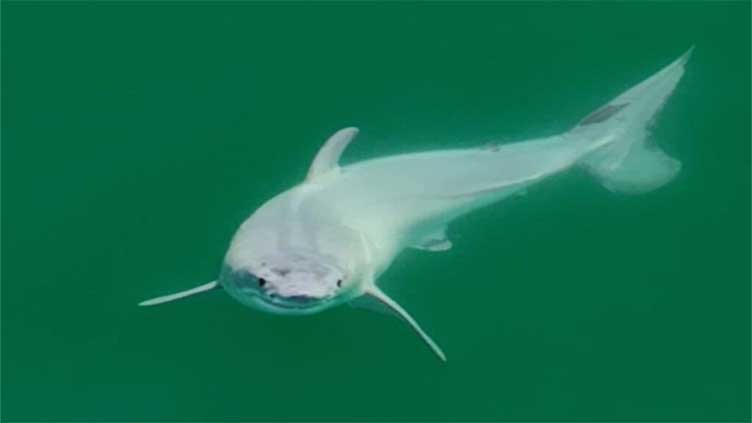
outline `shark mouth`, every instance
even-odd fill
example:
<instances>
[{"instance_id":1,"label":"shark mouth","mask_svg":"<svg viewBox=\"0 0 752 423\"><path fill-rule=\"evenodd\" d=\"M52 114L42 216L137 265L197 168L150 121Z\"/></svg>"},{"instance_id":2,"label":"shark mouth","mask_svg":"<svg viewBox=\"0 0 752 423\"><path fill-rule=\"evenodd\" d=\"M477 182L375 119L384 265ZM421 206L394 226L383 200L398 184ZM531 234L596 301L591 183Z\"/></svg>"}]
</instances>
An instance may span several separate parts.
<instances>
[{"instance_id":1,"label":"shark mouth","mask_svg":"<svg viewBox=\"0 0 752 423\"><path fill-rule=\"evenodd\" d=\"M304 295L299 295L283 296L273 293L263 293L265 294L255 296L256 300L265 306L290 311L296 311L317 310L328 303L331 299L331 296L319 297Z\"/></svg>"}]
</instances>

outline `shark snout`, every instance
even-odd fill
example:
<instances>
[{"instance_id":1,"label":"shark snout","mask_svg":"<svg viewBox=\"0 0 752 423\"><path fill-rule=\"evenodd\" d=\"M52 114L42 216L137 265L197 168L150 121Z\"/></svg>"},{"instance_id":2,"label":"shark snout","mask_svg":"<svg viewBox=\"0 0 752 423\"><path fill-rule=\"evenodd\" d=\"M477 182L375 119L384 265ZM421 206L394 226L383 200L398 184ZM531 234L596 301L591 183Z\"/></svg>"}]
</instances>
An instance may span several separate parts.
<instances>
[{"instance_id":1,"label":"shark snout","mask_svg":"<svg viewBox=\"0 0 752 423\"><path fill-rule=\"evenodd\" d=\"M332 292L332 287L313 278L303 277L284 279L271 282L266 291L292 301L303 302L315 299L321 299L329 296Z\"/></svg>"},{"instance_id":2,"label":"shark snout","mask_svg":"<svg viewBox=\"0 0 752 423\"><path fill-rule=\"evenodd\" d=\"M292 252L285 252L267 256L258 262L249 264L237 269L227 265L221 277L222 286L232 295L243 303L262 310L283 314L311 314L340 303L350 291L345 283L347 275L330 257L322 257Z\"/></svg>"}]
</instances>

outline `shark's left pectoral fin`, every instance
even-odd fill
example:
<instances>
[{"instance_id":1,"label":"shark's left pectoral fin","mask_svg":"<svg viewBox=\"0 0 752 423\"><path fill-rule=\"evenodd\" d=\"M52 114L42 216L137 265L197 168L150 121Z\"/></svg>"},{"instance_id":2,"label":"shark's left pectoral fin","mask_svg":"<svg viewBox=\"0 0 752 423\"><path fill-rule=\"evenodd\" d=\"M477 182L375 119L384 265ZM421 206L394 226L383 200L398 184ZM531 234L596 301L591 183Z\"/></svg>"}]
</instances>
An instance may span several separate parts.
<instances>
[{"instance_id":1,"label":"shark's left pectoral fin","mask_svg":"<svg viewBox=\"0 0 752 423\"><path fill-rule=\"evenodd\" d=\"M373 269L369 270L371 271L366 272L364 290L361 298L356 298L351 304L373 309L374 305L380 306L397 315L407 322L410 326L433 351L442 361L446 362L446 357L441 349L422 329L418 324L401 306L382 291L376 286ZM366 263L371 263L373 258L372 247L363 233L360 233L360 239Z\"/></svg>"},{"instance_id":2,"label":"shark's left pectoral fin","mask_svg":"<svg viewBox=\"0 0 752 423\"><path fill-rule=\"evenodd\" d=\"M366 289L364 294L381 304L392 312L400 317L410 325L410 326L442 361L446 362L447 360L445 355L441 348L432 340L430 336L426 334L413 317L395 301L388 296L375 285L371 285Z\"/></svg>"},{"instance_id":3,"label":"shark's left pectoral fin","mask_svg":"<svg viewBox=\"0 0 752 423\"><path fill-rule=\"evenodd\" d=\"M202 285L193 288L188 290L176 293L154 298L140 302L137 306L151 306L173 301L179 299L214 289L218 286L218 281L212 281L212 282Z\"/></svg>"},{"instance_id":4,"label":"shark's left pectoral fin","mask_svg":"<svg viewBox=\"0 0 752 423\"><path fill-rule=\"evenodd\" d=\"M307 174L306 181L311 181L322 175L339 168L338 164L340 157L346 148L359 132L358 128L348 127L338 131L327 140L318 152L311 165Z\"/></svg>"}]
</instances>

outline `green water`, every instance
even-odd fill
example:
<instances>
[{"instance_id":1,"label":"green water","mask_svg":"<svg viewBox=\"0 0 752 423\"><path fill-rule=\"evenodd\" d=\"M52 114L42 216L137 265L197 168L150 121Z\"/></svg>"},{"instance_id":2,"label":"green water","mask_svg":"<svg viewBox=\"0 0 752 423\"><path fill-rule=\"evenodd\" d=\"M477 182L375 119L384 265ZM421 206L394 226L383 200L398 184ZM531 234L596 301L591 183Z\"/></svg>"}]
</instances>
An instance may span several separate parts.
<instances>
[{"instance_id":1,"label":"green water","mask_svg":"<svg viewBox=\"0 0 752 423\"><path fill-rule=\"evenodd\" d=\"M443 4L79 3L2 3L2 415L4 420L480 420L750 420L750 3L527 3ZM405 252L384 276L387 290L413 314L444 349L450 361L443 365L400 320L346 306L303 319L255 313L218 291L149 310L135 307L139 300L200 285L215 278L231 235L244 218L270 196L300 181L321 142L338 127L359 125L362 134L345 154L345 162L402 152L510 141L563 132L596 107L680 55L693 43L696 49L685 76L654 128L655 140L685 164L679 178L661 190L634 198L607 192L580 170L561 175L517 198L465 217L449 229L455 247L447 253Z\"/></svg>"}]
</instances>

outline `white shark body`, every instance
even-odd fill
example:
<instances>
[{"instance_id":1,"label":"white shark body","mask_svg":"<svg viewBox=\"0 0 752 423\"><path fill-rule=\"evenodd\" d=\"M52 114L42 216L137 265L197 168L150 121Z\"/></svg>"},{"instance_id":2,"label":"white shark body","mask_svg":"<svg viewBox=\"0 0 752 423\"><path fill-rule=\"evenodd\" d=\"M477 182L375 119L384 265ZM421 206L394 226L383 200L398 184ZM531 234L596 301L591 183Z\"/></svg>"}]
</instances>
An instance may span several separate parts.
<instances>
[{"instance_id":1,"label":"white shark body","mask_svg":"<svg viewBox=\"0 0 752 423\"><path fill-rule=\"evenodd\" d=\"M347 128L335 133L323 146L314 160L305 181L269 200L241 225L230 245L219 280L184 292L146 301L140 305L158 304L221 286L236 299L252 307L281 314L311 314L345 302L372 299L404 318L441 359L445 359L443 352L420 328L413 318L378 287L377 280L402 250L411 247L432 251L445 251L453 246L446 236L447 225L455 218L476 209L499 201L549 177L575 166L583 166L607 188L615 192L638 193L653 190L670 181L680 169L680 163L647 142L649 125L682 77L689 51L661 71L617 97L582 120L570 131L553 137L490 147L425 152L374 159L342 167L338 165L339 157L357 134L357 128Z\"/></svg>"}]
</instances>

